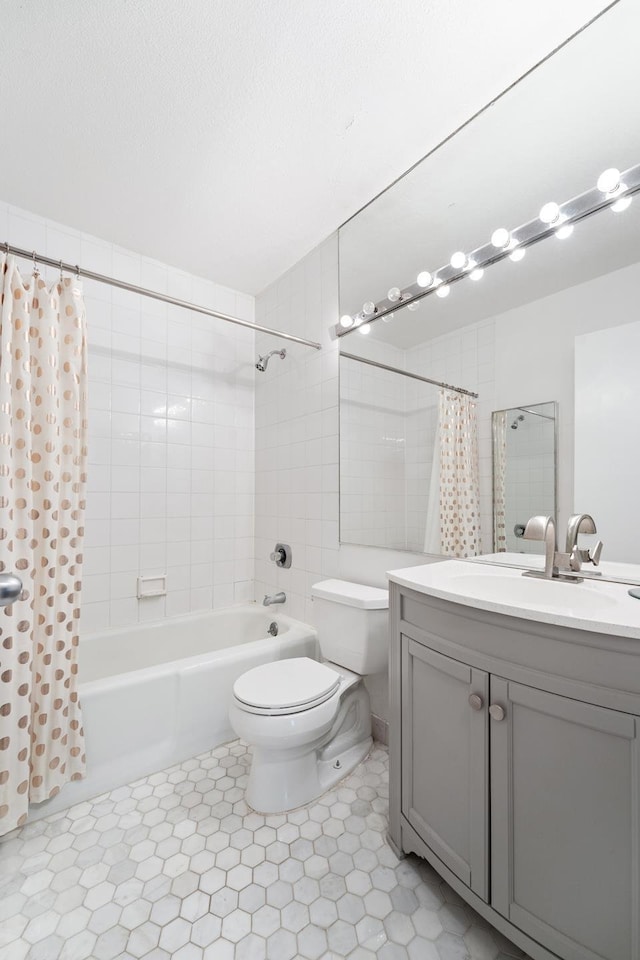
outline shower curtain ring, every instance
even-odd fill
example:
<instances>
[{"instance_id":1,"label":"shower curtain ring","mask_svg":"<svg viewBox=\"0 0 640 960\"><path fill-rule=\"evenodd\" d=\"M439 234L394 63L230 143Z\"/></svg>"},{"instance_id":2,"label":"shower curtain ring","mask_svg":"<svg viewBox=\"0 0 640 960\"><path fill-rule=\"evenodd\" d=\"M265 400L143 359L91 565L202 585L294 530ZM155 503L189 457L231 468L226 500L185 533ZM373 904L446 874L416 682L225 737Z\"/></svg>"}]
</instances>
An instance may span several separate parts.
<instances>
[{"instance_id":1,"label":"shower curtain ring","mask_svg":"<svg viewBox=\"0 0 640 960\"><path fill-rule=\"evenodd\" d=\"M75 272L76 280L79 280L80 276L80 269L78 265L76 263L75 268Z\"/></svg>"},{"instance_id":2,"label":"shower curtain ring","mask_svg":"<svg viewBox=\"0 0 640 960\"><path fill-rule=\"evenodd\" d=\"M60 283L62 283L63 279L63 263L62 258L59 262L59 273Z\"/></svg>"},{"instance_id":3,"label":"shower curtain ring","mask_svg":"<svg viewBox=\"0 0 640 960\"><path fill-rule=\"evenodd\" d=\"M33 269L33 273L34 277L38 277L39 275L39 270L37 265L36 254L35 249L32 253Z\"/></svg>"}]
</instances>

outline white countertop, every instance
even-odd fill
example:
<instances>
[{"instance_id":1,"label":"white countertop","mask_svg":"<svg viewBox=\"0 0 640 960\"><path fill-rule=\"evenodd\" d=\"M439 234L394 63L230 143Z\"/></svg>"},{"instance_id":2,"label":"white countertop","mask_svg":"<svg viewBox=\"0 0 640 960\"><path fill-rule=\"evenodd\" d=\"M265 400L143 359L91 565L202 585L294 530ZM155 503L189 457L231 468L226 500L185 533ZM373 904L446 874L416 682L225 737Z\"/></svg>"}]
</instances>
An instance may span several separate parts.
<instances>
[{"instance_id":1,"label":"white countertop","mask_svg":"<svg viewBox=\"0 0 640 960\"><path fill-rule=\"evenodd\" d=\"M523 577L522 569L470 560L448 560L388 572L388 580L422 593L475 608L540 622L611 635L640 639L640 600L628 596L629 585L587 579L578 584Z\"/></svg>"}]
</instances>

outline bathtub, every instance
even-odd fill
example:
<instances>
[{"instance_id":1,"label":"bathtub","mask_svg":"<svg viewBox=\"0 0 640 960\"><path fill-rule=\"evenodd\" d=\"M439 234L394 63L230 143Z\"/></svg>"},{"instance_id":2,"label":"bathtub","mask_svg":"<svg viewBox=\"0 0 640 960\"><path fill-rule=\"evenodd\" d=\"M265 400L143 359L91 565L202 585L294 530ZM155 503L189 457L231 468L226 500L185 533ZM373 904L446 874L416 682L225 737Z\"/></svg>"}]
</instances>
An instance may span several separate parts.
<instances>
[{"instance_id":1,"label":"bathtub","mask_svg":"<svg viewBox=\"0 0 640 960\"><path fill-rule=\"evenodd\" d=\"M67 784L55 798L30 807L30 819L35 820L180 762L235 738L227 716L234 681L249 668L280 659L306 656L318 660L319 652L316 631L310 626L273 611L252 604L82 637L79 652L80 693L86 742L87 778ZM270 636L267 629L274 620L278 626L278 636Z\"/></svg>"}]
</instances>

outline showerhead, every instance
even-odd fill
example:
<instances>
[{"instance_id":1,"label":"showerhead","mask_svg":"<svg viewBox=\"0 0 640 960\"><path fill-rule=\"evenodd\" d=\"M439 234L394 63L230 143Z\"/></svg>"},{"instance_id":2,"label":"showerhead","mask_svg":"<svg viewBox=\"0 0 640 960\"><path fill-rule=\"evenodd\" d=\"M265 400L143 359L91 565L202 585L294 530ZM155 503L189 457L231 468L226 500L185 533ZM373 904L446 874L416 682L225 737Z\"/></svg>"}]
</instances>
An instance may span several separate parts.
<instances>
[{"instance_id":1,"label":"showerhead","mask_svg":"<svg viewBox=\"0 0 640 960\"><path fill-rule=\"evenodd\" d=\"M511 424L511 429L516 430L518 429L519 422L523 422L525 418L524 415L520 414Z\"/></svg>"},{"instance_id":2,"label":"showerhead","mask_svg":"<svg viewBox=\"0 0 640 960\"><path fill-rule=\"evenodd\" d=\"M255 365L256 369L261 372L265 372L270 358L274 355L279 355L282 360L286 357L286 349L278 350L276 349L263 356L259 357Z\"/></svg>"}]
</instances>

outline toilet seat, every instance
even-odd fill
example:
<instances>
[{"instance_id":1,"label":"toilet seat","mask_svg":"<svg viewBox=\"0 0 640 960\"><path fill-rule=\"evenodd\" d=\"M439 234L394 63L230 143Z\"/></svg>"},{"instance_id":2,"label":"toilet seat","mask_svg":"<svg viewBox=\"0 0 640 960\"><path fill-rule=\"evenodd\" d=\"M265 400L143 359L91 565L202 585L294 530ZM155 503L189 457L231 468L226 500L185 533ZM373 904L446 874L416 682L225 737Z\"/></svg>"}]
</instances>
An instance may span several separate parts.
<instances>
[{"instance_id":1,"label":"toilet seat","mask_svg":"<svg viewBox=\"0 0 640 960\"><path fill-rule=\"evenodd\" d=\"M341 683L341 675L329 667L308 658L302 657L272 662L250 669L235 681L233 689L234 698L239 708L248 712L260 715L285 715L303 712L323 703L335 694Z\"/></svg>"}]
</instances>

